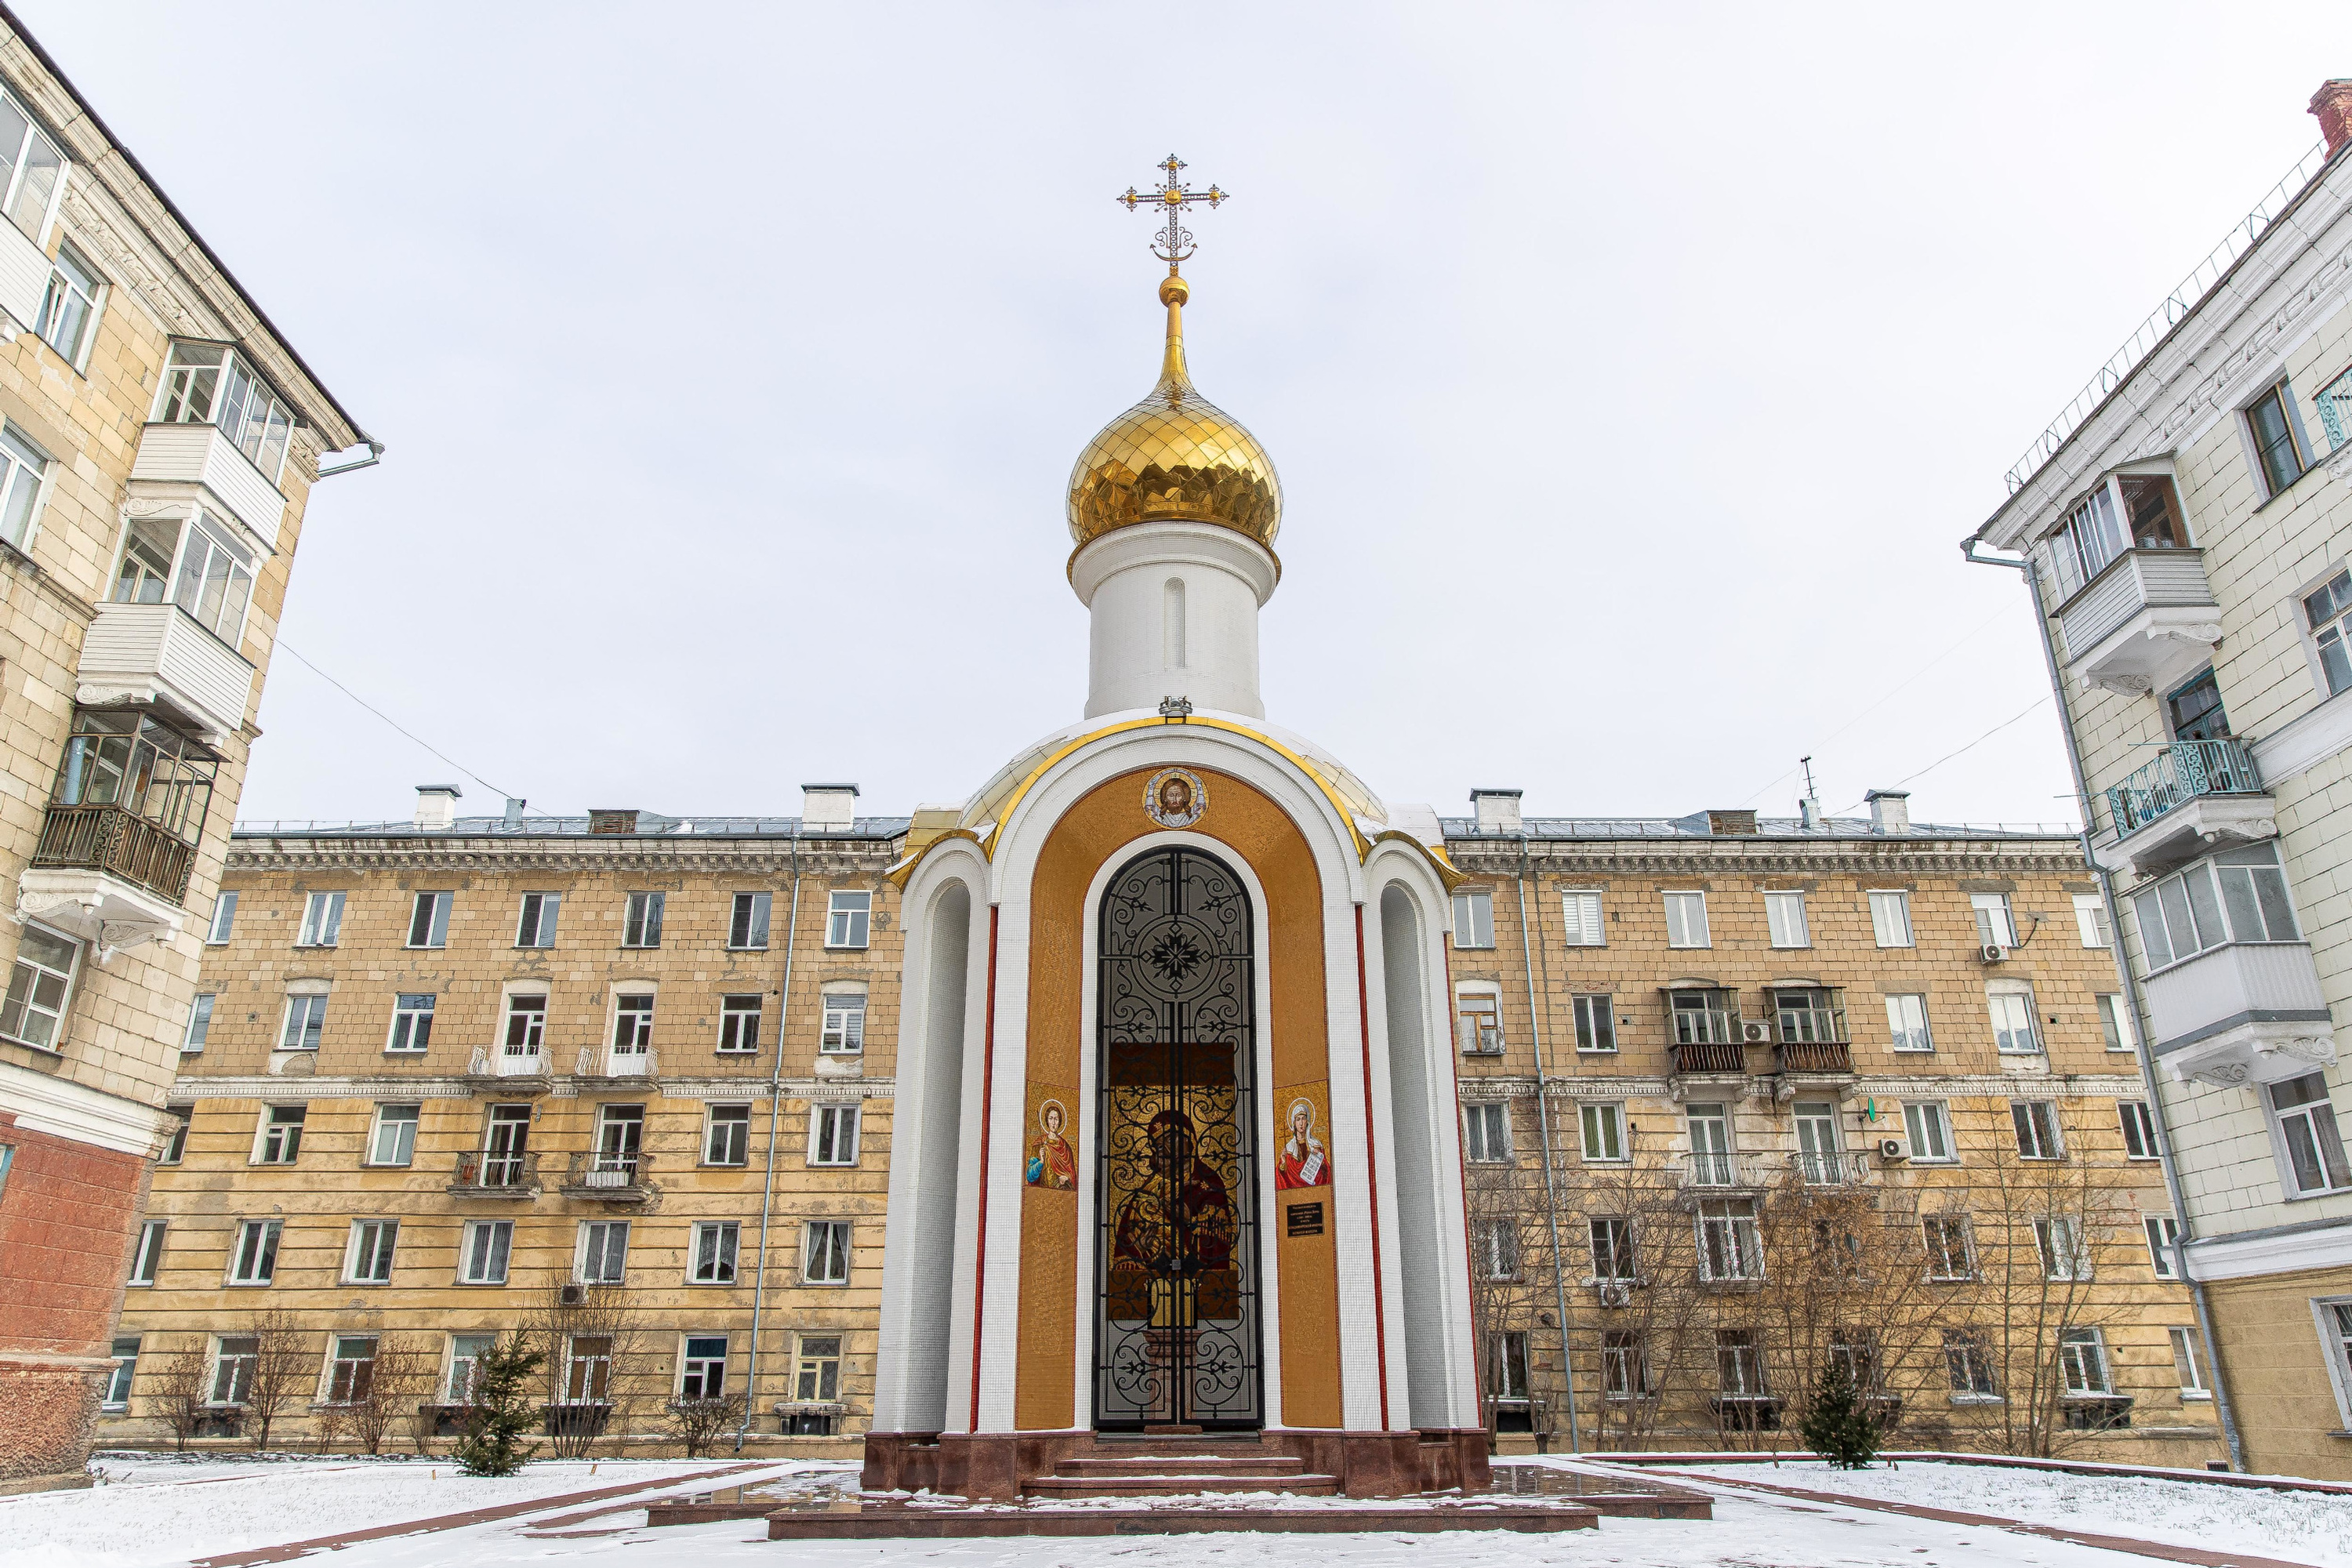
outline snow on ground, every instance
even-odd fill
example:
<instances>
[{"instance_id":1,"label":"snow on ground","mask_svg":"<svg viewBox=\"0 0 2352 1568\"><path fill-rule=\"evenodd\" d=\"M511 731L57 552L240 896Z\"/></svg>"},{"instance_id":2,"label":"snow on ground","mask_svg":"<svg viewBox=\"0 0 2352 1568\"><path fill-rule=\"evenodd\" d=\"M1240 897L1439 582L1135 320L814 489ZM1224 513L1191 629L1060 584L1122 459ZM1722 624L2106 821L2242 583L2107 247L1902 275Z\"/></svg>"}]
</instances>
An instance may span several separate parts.
<instances>
[{"instance_id":1,"label":"snow on ground","mask_svg":"<svg viewBox=\"0 0 2352 1568\"><path fill-rule=\"evenodd\" d=\"M1675 1470L1993 1515L2057 1527L2221 1551L2237 1551L2332 1568L2352 1568L2352 1497L2036 1469L1916 1461L1855 1471L1834 1471L1822 1462L1810 1460L1772 1465L1676 1465Z\"/></svg>"}]
</instances>

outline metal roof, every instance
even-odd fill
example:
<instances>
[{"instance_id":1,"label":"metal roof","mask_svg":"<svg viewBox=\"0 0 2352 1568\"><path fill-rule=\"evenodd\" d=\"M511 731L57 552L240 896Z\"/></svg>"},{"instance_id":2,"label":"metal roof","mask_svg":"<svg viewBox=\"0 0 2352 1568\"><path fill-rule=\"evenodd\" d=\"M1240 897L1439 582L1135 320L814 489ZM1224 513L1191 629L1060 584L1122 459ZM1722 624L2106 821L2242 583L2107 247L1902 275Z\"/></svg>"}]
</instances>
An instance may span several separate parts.
<instances>
[{"instance_id":1,"label":"metal roof","mask_svg":"<svg viewBox=\"0 0 2352 1568\"><path fill-rule=\"evenodd\" d=\"M2074 842L2078 831L2067 825L2004 825L1982 826L1916 824L1898 835L1878 832L1867 817L1830 818L1810 828L1799 818L1759 817L1754 834L1711 832L1706 812L1680 818L1524 818L1521 832L1531 840L1744 840L1753 838L1781 840L1979 840L2012 841L2061 838ZM1513 840L1520 832L1479 829L1474 817L1440 817L1447 840Z\"/></svg>"},{"instance_id":2,"label":"metal roof","mask_svg":"<svg viewBox=\"0 0 2352 1568\"><path fill-rule=\"evenodd\" d=\"M458 817L446 828L419 828L413 821L352 822L291 820L238 822L232 830L234 838L334 837L339 838L590 837L589 816L532 816L513 824L499 816ZM640 812L638 830L629 834L593 834L598 838L714 838L890 839L905 834L912 820L905 816L859 817L847 827L804 827L797 816L684 816L673 818Z\"/></svg>"}]
</instances>

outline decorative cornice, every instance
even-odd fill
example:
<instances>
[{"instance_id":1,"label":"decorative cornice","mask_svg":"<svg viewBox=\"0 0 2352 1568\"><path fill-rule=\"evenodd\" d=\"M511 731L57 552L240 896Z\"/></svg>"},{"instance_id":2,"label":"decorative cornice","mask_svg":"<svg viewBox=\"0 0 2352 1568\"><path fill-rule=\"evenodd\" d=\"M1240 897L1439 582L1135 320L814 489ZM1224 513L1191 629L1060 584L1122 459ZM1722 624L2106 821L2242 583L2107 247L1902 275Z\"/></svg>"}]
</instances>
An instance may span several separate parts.
<instances>
[{"instance_id":1,"label":"decorative cornice","mask_svg":"<svg viewBox=\"0 0 2352 1568\"><path fill-rule=\"evenodd\" d=\"M308 837L234 837L226 852L224 869L234 872L307 871L394 872L430 870L488 875L517 872L582 873L624 869L693 872L790 874L795 863L789 838L727 839L665 839L635 837L554 838ZM880 875L890 868L895 850L888 840L845 842L802 839L797 866L805 876Z\"/></svg>"},{"instance_id":2,"label":"decorative cornice","mask_svg":"<svg viewBox=\"0 0 2352 1568\"><path fill-rule=\"evenodd\" d=\"M320 1100L461 1100L518 1096L512 1082L446 1077L416 1078L384 1075L328 1077L251 1075L182 1076L174 1081L170 1098L173 1103L215 1100L292 1103ZM583 1087L594 1094L624 1093L640 1087L650 1087L665 1099L708 1100L765 1100L770 1087L768 1078L749 1076L741 1078L661 1078L651 1079L556 1079L539 1090L557 1098L577 1098ZM847 1079L784 1079L781 1084L783 1099L820 1102L840 1102L895 1097L895 1079L879 1077Z\"/></svg>"},{"instance_id":3,"label":"decorative cornice","mask_svg":"<svg viewBox=\"0 0 2352 1568\"><path fill-rule=\"evenodd\" d=\"M1661 845L1645 841L1528 841L1528 859L1538 876L1764 876L1876 875L1948 879L1996 871L2015 875L2084 875L2089 870L2074 839L2055 838L1979 843L1955 841L1877 843L1853 838L1806 845L1781 840L1751 841L1717 840ZM1518 840L1453 839L1446 845L1450 858L1464 872L1516 877L1522 866Z\"/></svg>"},{"instance_id":4,"label":"decorative cornice","mask_svg":"<svg viewBox=\"0 0 2352 1568\"><path fill-rule=\"evenodd\" d=\"M2009 1099L2026 1089L2058 1099L2138 1098L2148 1092L2137 1075L2092 1074L2064 1075L1957 1074L1947 1076L1860 1075L1840 1087L1817 1086L1811 1092L1836 1098L1926 1099L1964 1097ZM1675 1099L1676 1079L1658 1075L1580 1073L1571 1077L1552 1077L1545 1083L1551 1098L1574 1100ZM1525 1075L1465 1076L1459 1079L1459 1096L1465 1102L1484 1102L1534 1096L1538 1079ZM1778 1094L1779 1075L1748 1075L1740 1098L1770 1099Z\"/></svg>"}]
</instances>

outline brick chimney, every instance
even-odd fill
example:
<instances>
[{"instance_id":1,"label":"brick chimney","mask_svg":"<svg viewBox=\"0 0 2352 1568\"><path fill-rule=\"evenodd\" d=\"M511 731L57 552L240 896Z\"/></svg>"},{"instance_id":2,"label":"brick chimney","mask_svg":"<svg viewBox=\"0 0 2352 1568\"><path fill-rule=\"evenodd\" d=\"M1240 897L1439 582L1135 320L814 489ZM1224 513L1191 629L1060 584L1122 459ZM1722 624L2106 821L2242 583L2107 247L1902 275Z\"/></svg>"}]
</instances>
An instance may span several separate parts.
<instances>
[{"instance_id":1,"label":"brick chimney","mask_svg":"<svg viewBox=\"0 0 2352 1568\"><path fill-rule=\"evenodd\" d=\"M1884 835L1902 835L1912 831L1908 805L1908 792L1894 790L1870 790L1865 797L1871 814L1873 832Z\"/></svg>"},{"instance_id":2,"label":"brick chimney","mask_svg":"<svg viewBox=\"0 0 2352 1568\"><path fill-rule=\"evenodd\" d=\"M1474 788L1471 794L1476 828L1481 835L1513 835L1523 831L1520 805L1523 792L1517 789L1491 788Z\"/></svg>"},{"instance_id":3,"label":"brick chimney","mask_svg":"<svg viewBox=\"0 0 2352 1568\"><path fill-rule=\"evenodd\" d=\"M2327 154L2331 159L2352 137L2352 79L2332 79L2323 83L2311 100L2308 111L2319 120Z\"/></svg>"}]
</instances>

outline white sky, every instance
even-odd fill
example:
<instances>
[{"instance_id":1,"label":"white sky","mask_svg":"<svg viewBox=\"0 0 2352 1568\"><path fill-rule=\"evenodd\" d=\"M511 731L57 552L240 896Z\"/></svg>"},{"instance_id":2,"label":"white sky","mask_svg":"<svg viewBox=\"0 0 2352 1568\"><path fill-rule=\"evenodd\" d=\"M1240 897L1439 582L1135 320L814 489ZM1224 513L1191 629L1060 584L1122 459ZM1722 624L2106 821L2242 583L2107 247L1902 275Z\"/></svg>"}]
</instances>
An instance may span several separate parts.
<instances>
[{"instance_id":1,"label":"white sky","mask_svg":"<svg viewBox=\"0 0 2352 1568\"><path fill-rule=\"evenodd\" d=\"M1086 616L1066 585L1064 484L1079 447L1155 377L1160 324L1146 218L1111 203L1172 149L1235 200L1199 219L1187 341L1196 384L1268 446L1285 483L1284 582L1262 618L1267 715L1345 757L1383 796L1462 812L1471 784L1522 786L1530 814L1662 816L1738 804L1792 812L1795 758L1811 752L1831 810L1924 769L2047 696L2042 657L2015 574L1962 564L1956 544L2000 502L2002 471L2170 288L2317 138L2310 92L2352 65L2338 7L2148 4L1937 7L1189 5L214 5L13 0L22 17L356 416L390 447L383 466L322 484L311 503L281 643L534 809L793 814L804 779L856 779L869 813L962 798L1024 742L1080 715ZM244 817L397 817L450 769L283 656L264 700ZM2058 821L2072 812L2048 705L1909 784L1923 820ZM465 778L467 810L499 810L493 790Z\"/></svg>"}]
</instances>

